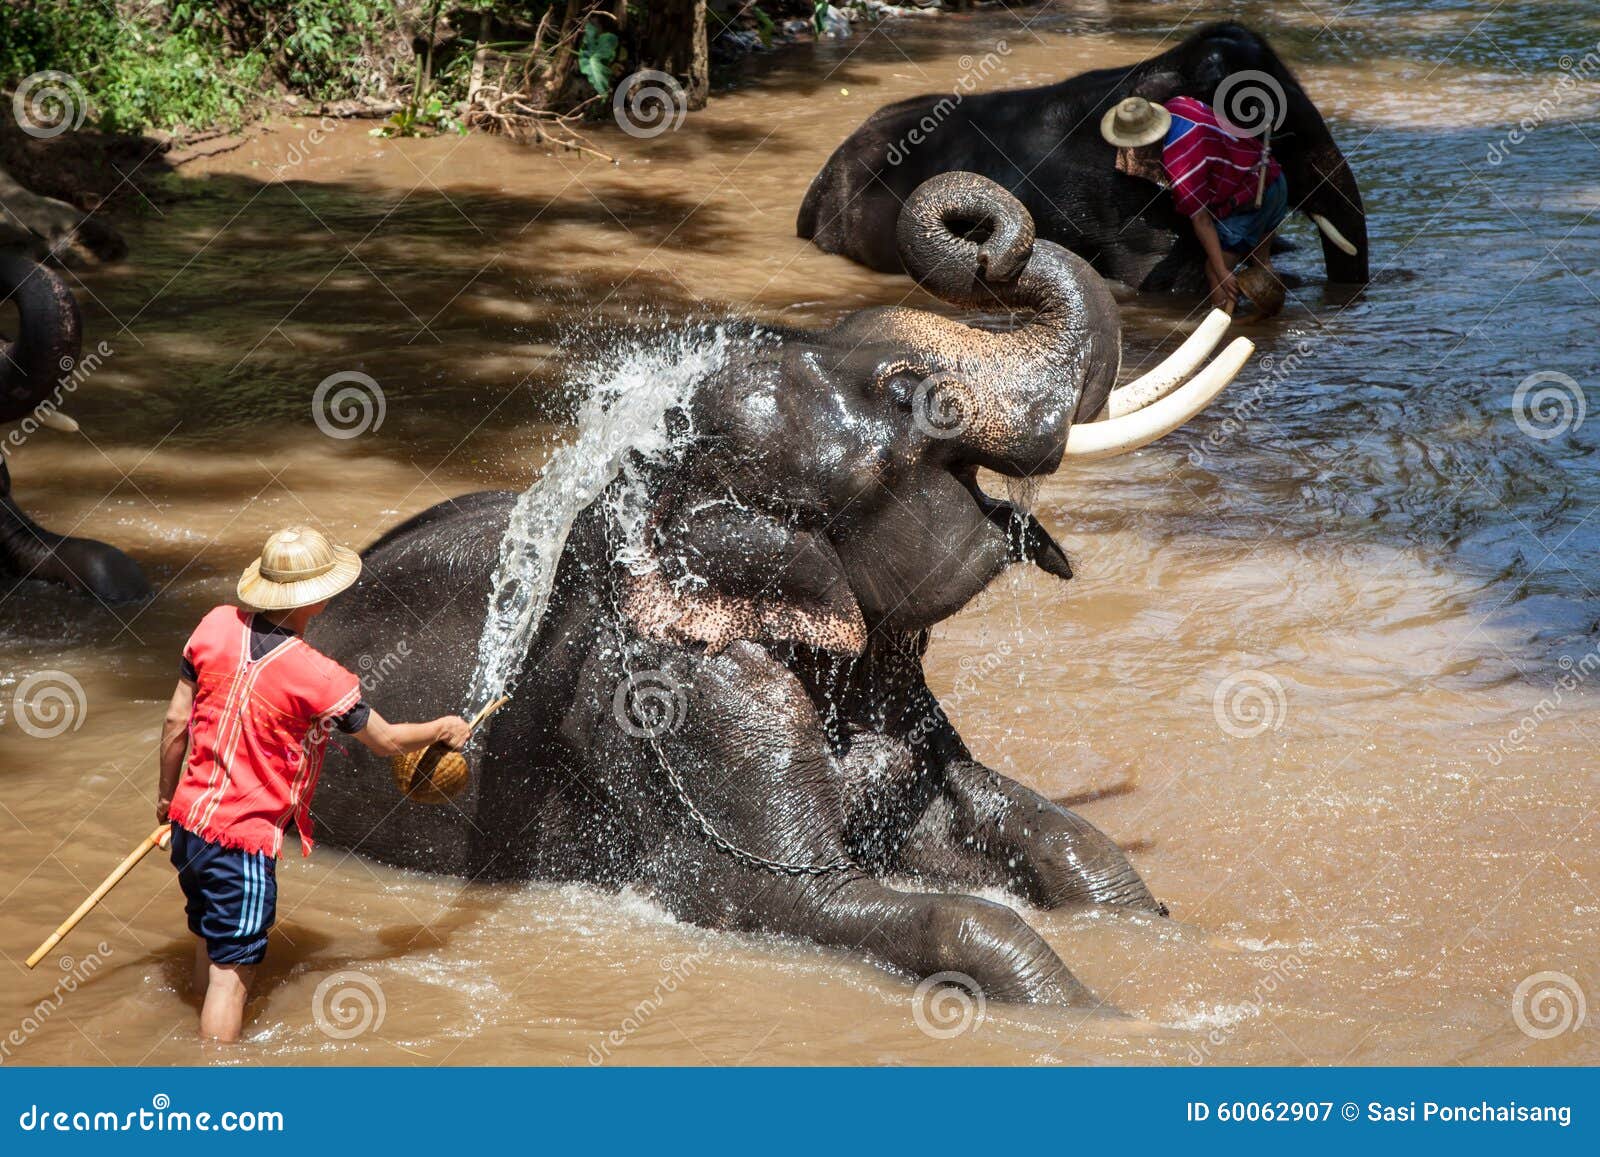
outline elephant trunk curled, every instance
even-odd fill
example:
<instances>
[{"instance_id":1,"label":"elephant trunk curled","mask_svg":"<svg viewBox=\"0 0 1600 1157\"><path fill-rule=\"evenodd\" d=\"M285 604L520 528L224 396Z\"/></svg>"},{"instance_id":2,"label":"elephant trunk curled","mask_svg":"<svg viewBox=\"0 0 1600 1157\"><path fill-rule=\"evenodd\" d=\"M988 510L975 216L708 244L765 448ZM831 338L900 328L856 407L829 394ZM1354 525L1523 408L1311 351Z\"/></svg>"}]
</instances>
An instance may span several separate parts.
<instances>
[{"instance_id":1,"label":"elephant trunk curled","mask_svg":"<svg viewBox=\"0 0 1600 1157\"><path fill-rule=\"evenodd\" d=\"M1033 221L1025 208L999 184L977 174L953 171L925 181L906 201L897 223L897 239L906 268L922 287L948 303L965 309L1025 311L1033 315L1027 323L1009 332L993 333L945 319L933 350L956 370L980 378L1007 408L1037 433L1019 465L1027 474L1056 468L1070 421L1099 412L1115 381L1120 359L1120 327L1117 307L1103 281L1083 259L1052 242L1036 240Z\"/></svg>"}]
</instances>

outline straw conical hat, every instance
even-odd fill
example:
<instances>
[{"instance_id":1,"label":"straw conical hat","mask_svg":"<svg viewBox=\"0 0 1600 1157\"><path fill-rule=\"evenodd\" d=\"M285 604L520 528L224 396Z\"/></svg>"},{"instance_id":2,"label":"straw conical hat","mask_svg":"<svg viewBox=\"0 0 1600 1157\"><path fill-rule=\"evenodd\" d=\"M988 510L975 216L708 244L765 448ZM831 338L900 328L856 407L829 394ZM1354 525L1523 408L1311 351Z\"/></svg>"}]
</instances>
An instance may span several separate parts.
<instances>
[{"instance_id":1,"label":"straw conical hat","mask_svg":"<svg viewBox=\"0 0 1600 1157\"><path fill-rule=\"evenodd\" d=\"M291 526L273 533L265 543L261 555L243 573L237 587L238 599L247 606L259 610L285 610L311 605L330 598L355 582L362 566L359 556L350 549L332 544L319 530L305 526Z\"/></svg>"},{"instance_id":2,"label":"straw conical hat","mask_svg":"<svg viewBox=\"0 0 1600 1157\"><path fill-rule=\"evenodd\" d=\"M1121 147L1137 147L1153 143L1166 135L1171 123L1171 116L1165 108L1142 97L1127 97L1104 114L1100 127L1102 136L1108 143Z\"/></svg>"}]
</instances>

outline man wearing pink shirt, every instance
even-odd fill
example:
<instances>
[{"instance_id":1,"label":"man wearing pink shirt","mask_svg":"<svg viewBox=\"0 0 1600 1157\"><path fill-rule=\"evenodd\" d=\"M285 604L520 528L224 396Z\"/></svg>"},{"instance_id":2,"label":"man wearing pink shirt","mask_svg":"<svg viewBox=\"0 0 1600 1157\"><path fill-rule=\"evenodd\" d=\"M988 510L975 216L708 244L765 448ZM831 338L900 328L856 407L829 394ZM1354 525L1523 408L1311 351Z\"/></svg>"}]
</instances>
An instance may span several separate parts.
<instances>
[{"instance_id":1,"label":"man wearing pink shirt","mask_svg":"<svg viewBox=\"0 0 1600 1157\"><path fill-rule=\"evenodd\" d=\"M1287 185L1280 166L1259 139L1232 135L1220 122L1208 104L1182 95L1159 105L1138 97L1126 98L1106 113L1101 122L1102 138L1119 148L1118 169L1156 180L1170 191L1177 210L1188 217L1206 257L1206 274L1213 304L1232 313L1241 292L1241 279L1234 269L1247 260L1243 290L1263 317L1278 313L1283 303L1282 285L1272 273L1269 243L1287 211Z\"/></svg>"}]
</instances>

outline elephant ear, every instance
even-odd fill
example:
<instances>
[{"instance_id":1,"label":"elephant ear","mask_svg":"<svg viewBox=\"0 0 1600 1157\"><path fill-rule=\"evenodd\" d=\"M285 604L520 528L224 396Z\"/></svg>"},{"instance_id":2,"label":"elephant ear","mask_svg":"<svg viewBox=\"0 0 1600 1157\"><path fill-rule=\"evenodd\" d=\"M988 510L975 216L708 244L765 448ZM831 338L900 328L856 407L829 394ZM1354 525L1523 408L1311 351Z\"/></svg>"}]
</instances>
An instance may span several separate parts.
<instances>
[{"instance_id":1,"label":"elephant ear","mask_svg":"<svg viewBox=\"0 0 1600 1157\"><path fill-rule=\"evenodd\" d=\"M859 655L865 644L865 624L837 553L824 534L795 524L791 518L757 509L725 495L713 498L664 495L646 532L647 550L625 579L624 610L642 636L663 641L704 644L714 652L737 640L804 645L840 654Z\"/></svg>"}]
</instances>

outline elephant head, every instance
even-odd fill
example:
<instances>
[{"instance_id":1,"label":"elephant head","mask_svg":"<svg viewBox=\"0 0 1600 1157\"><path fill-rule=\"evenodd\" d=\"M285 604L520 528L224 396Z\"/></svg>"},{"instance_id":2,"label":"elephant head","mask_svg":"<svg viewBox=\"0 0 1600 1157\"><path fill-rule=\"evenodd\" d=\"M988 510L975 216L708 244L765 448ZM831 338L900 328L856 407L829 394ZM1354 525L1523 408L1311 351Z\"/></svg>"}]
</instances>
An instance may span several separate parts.
<instances>
[{"instance_id":1,"label":"elephant head","mask_svg":"<svg viewBox=\"0 0 1600 1157\"><path fill-rule=\"evenodd\" d=\"M81 317L71 292L56 273L18 254L0 251L0 300L14 300L19 316L19 335L0 350L0 423L21 422L25 433L42 427L70 433L79 427L59 409L66 374L76 365L81 345ZM55 534L39 526L12 500L10 471L0 459L0 575L55 582L95 596L107 603L135 600L149 594L149 586L137 564L120 550L98 541Z\"/></svg>"},{"instance_id":2,"label":"elephant head","mask_svg":"<svg viewBox=\"0 0 1600 1157\"><path fill-rule=\"evenodd\" d=\"M924 289L957 308L1027 314L1021 327L999 333L920 309L896 307L861 310L827 331L755 334L750 355L735 359L691 399L692 450L663 475L631 568L628 610L650 635L715 645L748 637L808 643L857 654L872 630L921 631L960 609L1011 562L1027 559L1062 579L1072 574L1065 553L1033 515L980 489L980 467L1019 481L1053 472L1066 457L1117 454L1161 437L1197 412L1233 377L1251 349L1241 340L1211 369L1180 388L1176 375L1113 392L1121 357L1118 310L1105 285L1083 259L1050 242L1035 239L1031 216L1007 191L985 177L956 171L926 181L907 199L896 230L905 265ZM1137 404L1108 407L1125 395Z\"/></svg>"}]
</instances>

